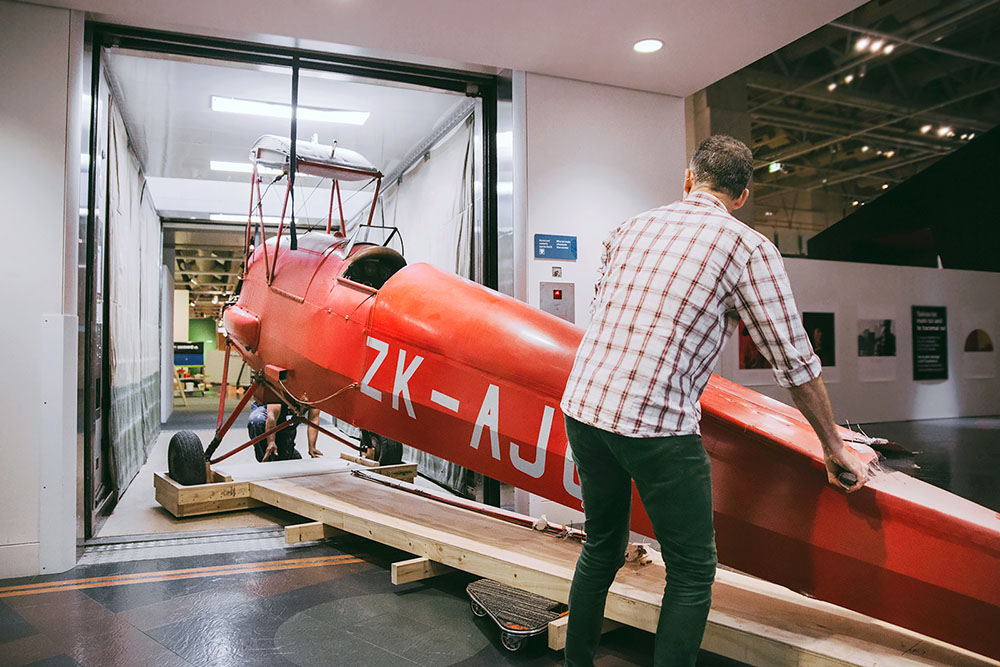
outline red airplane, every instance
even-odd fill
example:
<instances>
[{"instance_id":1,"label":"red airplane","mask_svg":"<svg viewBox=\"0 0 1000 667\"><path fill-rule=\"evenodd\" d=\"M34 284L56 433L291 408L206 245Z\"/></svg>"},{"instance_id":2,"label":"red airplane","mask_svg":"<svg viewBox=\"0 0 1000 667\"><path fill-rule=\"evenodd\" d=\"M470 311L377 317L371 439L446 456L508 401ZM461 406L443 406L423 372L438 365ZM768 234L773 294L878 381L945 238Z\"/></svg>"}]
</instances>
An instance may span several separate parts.
<instances>
[{"instance_id":1,"label":"red airplane","mask_svg":"<svg viewBox=\"0 0 1000 667\"><path fill-rule=\"evenodd\" d=\"M205 482L205 467L239 451L213 458L219 443L250 397L288 404L298 416L286 425L306 422L305 411L312 406L354 425L386 447L391 438L569 507L580 509L580 489L558 406L583 330L507 296L424 263L408 265L402 255L385 244L361 242L359 236L381 228L371 226L382 174L361 156L339 148L298 142L294 156L289 141L265 136L253 147L252 205L246 233L245 269L237 298L223 313L228 342L254 370L254 384L225 423L221 398L216 437L205 452L195 434L181 432L170 445L171 476L183 483ZM803 416L792 408L715 375L701 399L703 444L711 457L719 562L797 591L949 642L998 660L1000 652L1000 514L898 472L878 471L864 488L848 496L828 484L819 441ZM326 232L283 235L284 213L276 235L252 246L252 232L265 239L257 167L267 165L291 174L291 163L300 172L334 180ZM350 239L333 230L333 205L341 180L368 181L376 185L367 224L358 225ZM842 435L867 461L875 458L871 439L843 428ZM632 530L654 537L638 496L634 493Z\"/></svg>"}]
</instances>

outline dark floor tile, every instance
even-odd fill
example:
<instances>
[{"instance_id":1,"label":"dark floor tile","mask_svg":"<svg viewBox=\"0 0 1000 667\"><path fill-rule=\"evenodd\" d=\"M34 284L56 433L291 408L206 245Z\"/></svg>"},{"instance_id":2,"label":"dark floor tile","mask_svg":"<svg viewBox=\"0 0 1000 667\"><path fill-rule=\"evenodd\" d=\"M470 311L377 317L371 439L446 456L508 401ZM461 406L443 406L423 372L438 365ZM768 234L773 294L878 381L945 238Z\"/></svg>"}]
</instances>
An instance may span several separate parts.
<instances>
[{"instance_id":1,"label":"dark floor tile","mask_svg":"<svg viewBox=\"0 0 1000 667\"><path fill-rule=\"evenodd\" d=\"M377 667L412 666L416 664L396 652L380 648L343 629L333 626L304 614L298 614L282 625L275 634L274 642L278 652L289 661L297 665L308 665L312 667L340 667L365 666ZM399 649L405 651L405 646Z\"/></svg>"},{"instance_id":2,"label":"dark floor tile","mask_svg":"<svg viewBox=\"0 0 1000 667\"><path fill-rule=\"evenodd\" d=\"M200 616L223 612L243 604L257 600L257 596L239 588L231 589L201 591L188 595L136 608L120 613L118 616L137 628L144 631L179 622L193 616Z\"/></svg>"},{"instance_id":3,"label":"dark floor tile","mask_svg":"<svg viewBox=\"0 0 1000 667\"><path fill-rule=\"evenodd\" d=\"M55 643L51 638L43 634L37 634L0 645L0 667L21 667L61 654L63 649Z\"/></svg>"},{"instance_id":4,"label":"dark floor tile","mask_svg":"<svg viewBox=\"0 0 1000 667\"><path fill-rule=\"evenodd\" d=\"M36 629L18 613L2 600L0 600L0 645L19 639L36 634Z\"/></svg>"},{"instance_id":5,"label":"dark floor tile","mask_svg":"<svg viewBox=\"0 0 1000 667\"><path fill-rule=\"evenodd\" d=\"M273 638L280 621L274 616L261 609L256 603L247 603L221 612L196 616L147 631L149 636L194 665L216 666L237 665L244 667L259 665L277 666L286 664L275 649Z\"/></svg>"},{"instance_id":6,"label":"dark floor tile","mask_svg":"<svg viewBox=\"0 0 1000 667\"><path fill-rule=\"evenodd\" d=\"M79 663L74 660L70 657L64 654L63 654L43 659L29 664L25 667L79 667Z\"/></svg>"}]
</instances>

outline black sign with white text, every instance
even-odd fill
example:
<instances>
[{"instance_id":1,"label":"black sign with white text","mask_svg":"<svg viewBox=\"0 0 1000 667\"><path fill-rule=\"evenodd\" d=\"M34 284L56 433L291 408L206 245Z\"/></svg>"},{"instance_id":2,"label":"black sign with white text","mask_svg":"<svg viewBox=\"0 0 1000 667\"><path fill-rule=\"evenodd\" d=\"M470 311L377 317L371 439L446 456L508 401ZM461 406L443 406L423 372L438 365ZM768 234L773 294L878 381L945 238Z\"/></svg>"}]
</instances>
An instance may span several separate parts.
<instances>
[{"instance_id":1,"label":"black sign with white text","mask_svg":"<svg viewBox=\"0 0 1000 667\"><path fill-rule=\"evenodd\" d=\"M942 380L948 378L947 321L946 307L921 306L912 306L913 371L914 380Z\"/></svg>"}]
</instances>

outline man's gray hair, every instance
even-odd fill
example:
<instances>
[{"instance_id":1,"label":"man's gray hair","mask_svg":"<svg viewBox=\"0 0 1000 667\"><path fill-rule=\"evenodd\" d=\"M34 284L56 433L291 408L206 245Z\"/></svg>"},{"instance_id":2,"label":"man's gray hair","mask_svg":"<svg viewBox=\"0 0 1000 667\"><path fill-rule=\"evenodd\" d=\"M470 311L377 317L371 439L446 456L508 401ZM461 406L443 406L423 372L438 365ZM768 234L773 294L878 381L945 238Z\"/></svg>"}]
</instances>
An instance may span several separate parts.
<instances>
[{"instance_id":1,"label":"man's gray hair","mask_svg":"<svg viewBox=\"0 0 1000 667\"><path fill-rule=\"evenodd\" d=\"M751 150L742 142L729 135L711 135L700 144L691 160L690 165L695 184L704 184L735 199L739 197L748 185L753 171L753 158Z\"/></svg>"}]
</instances>

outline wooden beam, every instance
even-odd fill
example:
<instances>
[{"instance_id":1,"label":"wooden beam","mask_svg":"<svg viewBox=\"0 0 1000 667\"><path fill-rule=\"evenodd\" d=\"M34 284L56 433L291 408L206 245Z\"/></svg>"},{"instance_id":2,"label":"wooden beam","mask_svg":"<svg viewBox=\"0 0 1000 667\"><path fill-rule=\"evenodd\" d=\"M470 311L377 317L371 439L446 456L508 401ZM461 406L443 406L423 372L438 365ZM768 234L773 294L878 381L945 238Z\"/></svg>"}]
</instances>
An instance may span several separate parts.
<instances>
[{"instance_id":1,"label":"wooden beam","mask_svg":"<svg viewBox=\"0 0 1000 667\"><path fill-rule=\"evenodd\" d=\"M435 577L455 571L455 569L424 557L420 557L409 560L391 563L391 580L394 586Z\"/></svg>"},{"instance_id":2,"label":"wooden beam","mask_svg":"<svg viewBox=\"0 0 1000 667\"><path fill-rule=\"evenodd\" d=\"M562 650L565 648L567 627L568 623L568 615L564 615L548 623L548 645L551 650ZM609 619L605 619L601 630L602 634L606 633L618 628L622 627L622 624Z\"/></svg>"},{"instance_id":3,"label":"wooden beam","mask_svg":"<svg viewBox=\"0 0 1000 667\"><path fill-rule=\"evenodd\" d=\"M580 545L572 540L566 540L493 518L460 510L342 473L250 482L252 498L456 569L532 592L560 602L566 602ZM794 593L784 588L725 569L718 569L711 608L702 648L750 664L781 666L838 667L861 664L984 666L998 663L896 626ZM610 589L604 614L614 621L651 632L656 630L665 574L662 565L637 566L627 562Z\"/></svg>"},{"instance_id":4,"label":"wooden beam","mask_svg":"<svg viewBox=\"0 0 1000 667\"><path fill-rule=\"evenodd\" d=\"M319 522L308 522L308 523L289 525L285 527L285 540L287 544L295 544L303 542L312 541L343 535L343 531L337 529Z\"/></svg>"},{"instance_id":5,"label":"wooden beam","mask_svg":"<svg viewBox=\"0 0 1000 667\"><path fill-rule=\"evenodd\" d=\"M154 473L154 488L156 501L176 517L183 517L216 513L258 507L261 503L251 498L248 482L221 482L184 486L171 479L167 473Z\"/></svg>"}]
</instances>

